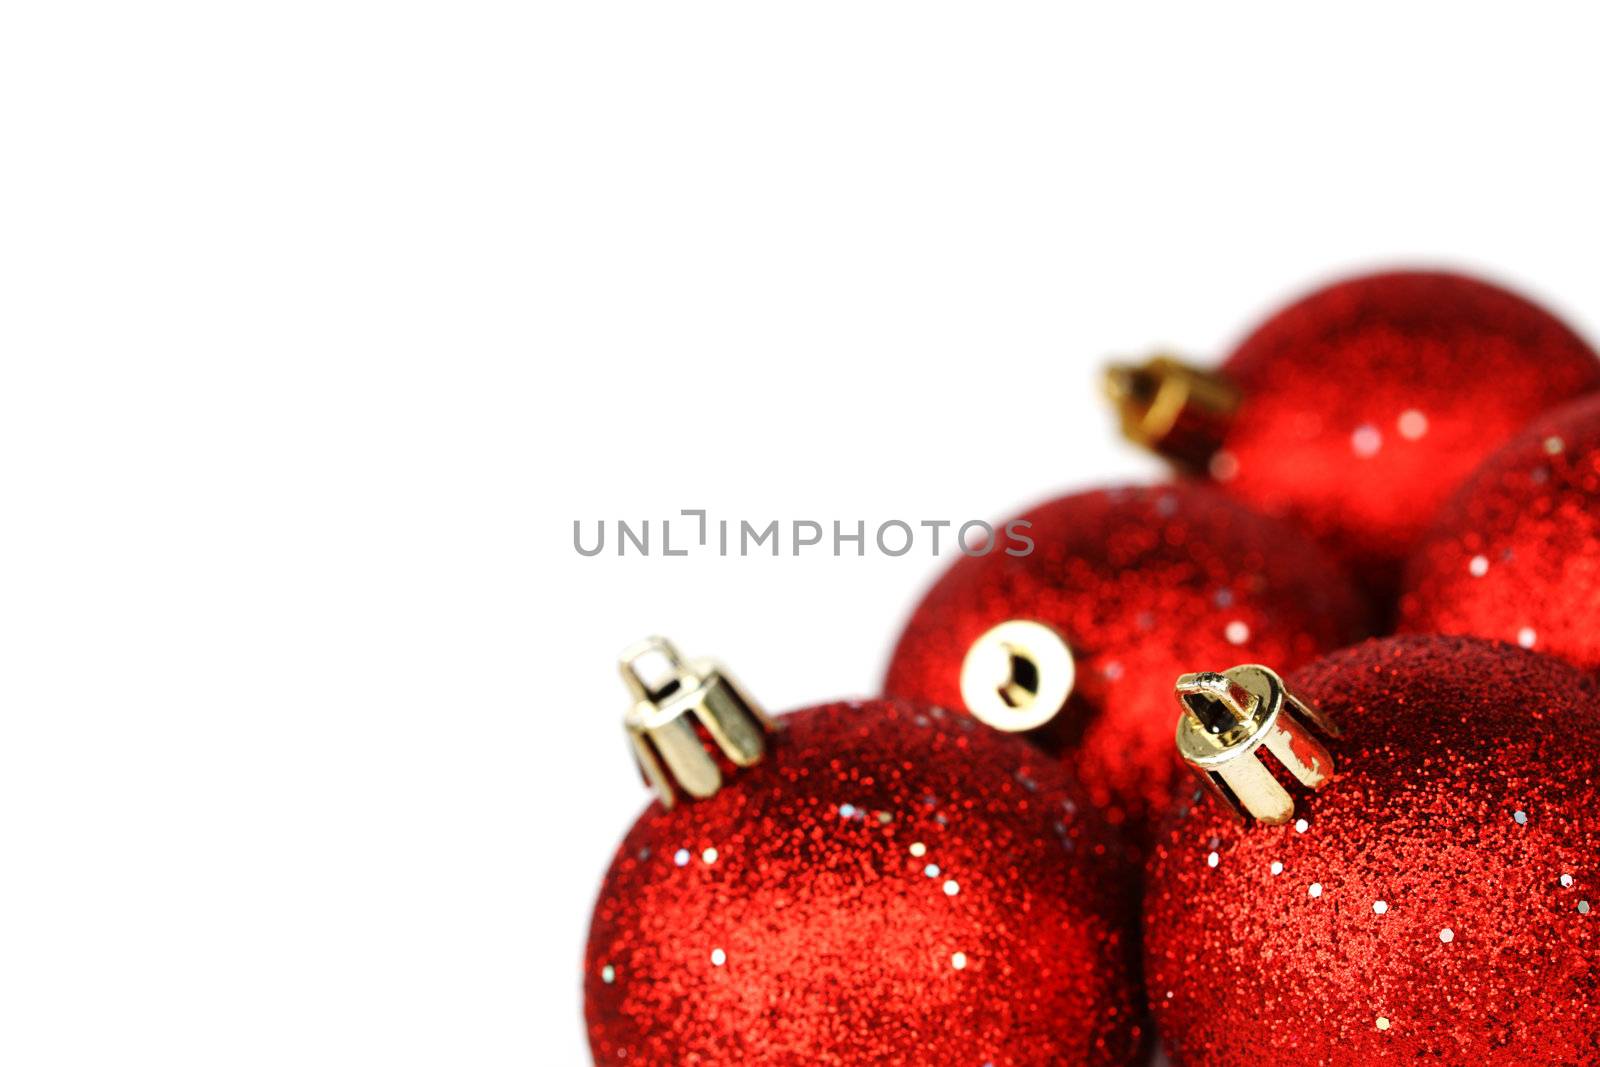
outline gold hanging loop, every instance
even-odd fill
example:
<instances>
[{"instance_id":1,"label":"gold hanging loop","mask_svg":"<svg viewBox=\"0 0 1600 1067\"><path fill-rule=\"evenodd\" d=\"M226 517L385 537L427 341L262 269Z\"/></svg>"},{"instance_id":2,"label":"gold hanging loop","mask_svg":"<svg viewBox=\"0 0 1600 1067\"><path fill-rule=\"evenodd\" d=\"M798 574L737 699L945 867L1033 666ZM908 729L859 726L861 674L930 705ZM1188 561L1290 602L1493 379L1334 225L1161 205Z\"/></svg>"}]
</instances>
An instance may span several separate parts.
<instances>
[{"instance_id":1,"label":"gold hanging loop","mask_svg":"<svg viewBox=\"0 0 1600 1067\"><path fill-rule=\"evenodd\" d=\"M1242 818L1247 814L1266 824L1283 824L1294 815L1294 799L1267 767L1260 750L1266 749L1302 784L1315 791L1333 779L1335 762L1323 744L1312 734L1311 727L1328 736L1339 737L1336 727L1315 708L1291 694L1275 671L1260 665L1241 665L1222 672L1189 673L1178 678L1174 692L1183 710L1178 721L1176 739L1180 755L1215 796Z\"/></svg>"},{"instance_id":2,"label":"gold hanging loop","mask_svg":"<svg viewBox=\"0 0 1600 1067\"><path fill-rule=\"evenodd\" d=\"M625 717L625 726L638 766L666 808L675 805L678 789L697 799L712 796L723 786L723 773L706 739L735 766L745 767L760 762L766 751L765 733L773 726L767 715L722 669L708 660L685 661L673 644L662 637L649 637L626 648L619 657L619 671L634 701ZM666 669L647 679L643 668L653 660Z\"/></svg>"}]
</instances>

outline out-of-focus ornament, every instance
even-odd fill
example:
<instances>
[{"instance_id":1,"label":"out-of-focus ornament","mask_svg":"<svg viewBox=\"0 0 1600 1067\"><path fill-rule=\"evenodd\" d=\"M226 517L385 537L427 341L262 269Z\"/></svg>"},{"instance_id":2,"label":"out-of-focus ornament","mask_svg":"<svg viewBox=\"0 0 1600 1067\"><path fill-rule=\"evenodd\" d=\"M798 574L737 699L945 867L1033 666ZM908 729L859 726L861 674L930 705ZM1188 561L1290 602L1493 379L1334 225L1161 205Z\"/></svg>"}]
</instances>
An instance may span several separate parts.
<instances>
[{"instance_id":1,"label":"out-of-focus ornament","mask_svg":"<svg viewBox=\"0 0 1600 1067\"><path fill-rule=\"evenodd\" d=\"M1058 1064L1125 1065L1135 1058L1142 1034L1133 929L1135 872L1117 835L1097 817L1060 768L1020 740L989 731L965 717L905 702L880 700L822 705L769 720L720 669L704 661L685 663L665 641L653 639L624 653L624 671L637 700L627 719L640 763L660 796L630 829L607 874L592 918L585 967L586 1017L595 1063L661 1067L689 1064L777 1067L967 1063L1033 1067Z\"/></svg>"},{"instance_id":2,"label":"out-of-focus ornament","mask_svg":"<svg viewBox=\"0 0 1600 1067\"><path fill-rule=\"evenodd\" d=\"M1591 1063L1600 1044L1600 823L1600 696L1591 679L1565 664L1508 646L1462 637L1408 636L1374 641L1329 656L1260 692L1297 716L1316 748L1290 746L1312 775L1289 772L1280 749L1240 744L1254 710L1251 700L1217 700L1218 685L1180 684L1180 744L1186 728L1216 739L1224 768L1266 767L1293 807L1284 821L1258 819L1242 794L1209 803L1200 790L1171 814L1150 860L1145 911L1146 974L1153 1010L1174 1067L1252 1067L1264 1063L1359 1067L1380 1063L1515 1065ZM1222 673L1236 683L1260 670L1247 666ZM1196 764L1211 784L1218 765Z\"/></svg>"},{"instance_id":3,"label":"out-of-focus ornament","mask_svg":"<svg viewBox=\"0 0 1600 1067\"><path fill-rule=\"evenodd\" d=\"M1367 606L1333 561L1294 529L1253 513L1204 486L1181 485L1092 491L1057 499L1021 516L1035 550L1024 557L997 552L957 559L910 616L894 652L885 683L886 694L960 709L1003 731L1021 732L1066 763L1113 822L1126 825L1137 840L1147 833L1146 813L1162 811L1183 771L1172 747L1171 681L1193 664L1249 657L1294 667L1366 634Z\"/></svg>"},{"instance_id":4,"label":"out-of-focus ornament","mask_svg":"<svg viewBox=\"0 0 1600 1067\"><path fill-rule=\"evenodd\" d=\"M1197 370L1168 357L1111 369L1107 380L1127 435L1213 482L1257 510L1294 521L1354 566L1356 577L1374 591L1391 592L1398 570L1435 508L1487 454L1519 431L1532 417L1600 386L1600 362L1587 344L1550 312L1509 291L1471 278L1437 272L1396 272L1360 276L1316 291L1267 318L1215 371Z\"/></svg>"},{"instance_id":5,"label":"out-of-focus ornament","mask_svg":"<svg viewBox=\"0 0 1600 1067\"><path fill-rule=\"evenodd\" d=\"M1400 602L1401 631L1470 634L1514 643L1559 657L1589 671L1600 669L1600 397L1589 397L1547 414L1486 461L1441 511L1407 566Z\"/></svg>"}]
</instances>

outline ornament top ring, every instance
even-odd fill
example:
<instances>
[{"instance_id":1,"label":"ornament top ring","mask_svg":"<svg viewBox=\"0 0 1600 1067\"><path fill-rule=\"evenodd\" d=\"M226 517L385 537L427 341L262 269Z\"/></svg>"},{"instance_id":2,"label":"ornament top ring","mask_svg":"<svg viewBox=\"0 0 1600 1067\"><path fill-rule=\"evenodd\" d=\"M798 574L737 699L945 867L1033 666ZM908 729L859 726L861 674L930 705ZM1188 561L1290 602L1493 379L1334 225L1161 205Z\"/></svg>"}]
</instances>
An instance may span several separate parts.
<instances>
[{"instance_id":1,"label":"ornament top ring","mask_svg":"<svg viewBox=\"0 0 1600 1067\"><path fill-rule=\"evenodd\" d=\"M1103 381L1104 392L1117 410L1124 435L1138 445L1168 454L1195 467L1205 465L1241 400L1240 390L1222 375L1191 366L1171 355L1157 354L1141 365L1116 363L1107 368Z\"/></svg>"},{"instance_id":2,"label":"ornament top ring","mask_svg":"<svg viewBox=\"0 0 1600 1067\"><path fill-rule=\"evenodd\" d=\"M702 798L715 794L722 786L722 770L695 730L696 722L705 729L722 754L738 766L752 766L764 756L766 749L764 734L772 725L764 711L719 667L707 660L685 661L668 640L652 636L626 648L620 656L619 670L635 701L625 717L625 726L641 771L667 809L677 800L674 784L693 797ZM653 657L663 661L667 675L654 682L646 681L641 665Z\"/></svg>"},{"instance_id":3,"label":"ornament top ring","mask_svg":"<svg viewBox=\"0 0 1600 1067\"><path fill-rule=\"evenodd\" d=\"M1076 681L1076 668L1071 649L1056 630L1042 623L1024 619L1011 619L995 625L973 642L964 657L960 677L961 696L969 711L988 726L1007 732L1026 732L1050 722L1065 706Z\"/></svg>"},{"instance_id":4,"label":"ornament top ring","mask_svg":"<svg viewBox=\"0 0 1600 1067\"><path fill-rule=\"evenodd\" d=\"M1294 799L1272 774L1259 753L1264 747L1307 788L1320 789L1333 779L1334 765L1328 750L1308 731L1307 723L1330 736L1338 737L1337 728L1313 707L1293 696L1275 672L1261 665L1241 665L1224 672L1187 673L1176 680L1176 695L1184 710L1178 722L1176 740L1180 754L1213 794L1242 818L1247 813L1265 824L1276 825L1289 821L1294 811Z\"/></svg>"}]
</instances>

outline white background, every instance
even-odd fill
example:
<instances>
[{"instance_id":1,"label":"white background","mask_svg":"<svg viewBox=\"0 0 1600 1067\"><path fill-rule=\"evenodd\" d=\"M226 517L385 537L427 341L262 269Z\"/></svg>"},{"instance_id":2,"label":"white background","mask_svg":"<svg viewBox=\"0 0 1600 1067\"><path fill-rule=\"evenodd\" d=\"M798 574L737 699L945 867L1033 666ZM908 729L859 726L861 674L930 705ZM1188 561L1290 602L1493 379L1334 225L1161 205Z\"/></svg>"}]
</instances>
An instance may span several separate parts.
<instances>
[{"instance_id":1,"label":"white background","mask_svg":"<svg viewBox=\"0 0 1600 1067\"><path fill-rule=\"evenodd\" d=\"M1380 263L1430 261L1487 270L1539 294L1593 335L1600 315L1593 43L1599 26L1575 5L1156 6L894 3L9 4L0 20L0 1053L5 1064L584 1064L578 977L588 909L613 845L645 799L621 741L615 651L654 630L727 661L774 710L874 689L900 616L937 569L930 558L579 558L572 520L658 519L692 506L732 519L995 519L1064 488L1156 473L1156 465L1115 444L1093 382L1100 360L1166 343L1209 357L1276 302L1331 273Z\"/></svg>"}]
</instances>

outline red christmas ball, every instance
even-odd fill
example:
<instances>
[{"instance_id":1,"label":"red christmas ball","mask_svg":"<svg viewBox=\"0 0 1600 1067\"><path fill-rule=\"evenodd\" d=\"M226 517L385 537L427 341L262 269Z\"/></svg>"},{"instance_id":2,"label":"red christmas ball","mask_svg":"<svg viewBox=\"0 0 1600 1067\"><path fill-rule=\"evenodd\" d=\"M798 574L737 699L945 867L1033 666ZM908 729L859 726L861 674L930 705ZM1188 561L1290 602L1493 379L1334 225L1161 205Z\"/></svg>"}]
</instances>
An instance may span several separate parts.
<instances>
[{"instance_id":1,"label":"red christmas ball","mask_svg":"<svg viewBox=\"0 0 1600 1067\"><path fill-rule=\"evenodd\" d=\"M1375 590L1392 591L1401 564L1435 509L1483 458L1541 412L1600 386L1600 362L1587 344L1550 313L1516 294L1478 280L1445 273L1401 272L1361 276L1318 290L1275 314L1255 330L1212 376L1168 361L1112 372L1129 434L1206 476L1258 511L1292 520L1357 568L1357 576Z\"/></svg>"},{"instance_id":2,"label":"red christmas ball","mask_svg":"<svg viewBox=\"0 0 1600 1067\"><path fill-rule=\"evenodd\" d=\"M1027 745L952 714L891 700L811 707L782 717L762 761L730 772L712 796L668 807L653 803L627 834L607 874L592 919L585 967L586 1017L595 1063L655 1067L686 1065L1026 1065L1131 1063L1141 1039L1132 893L1137 875L1116 835L1093 814L1059 769Z\"/></svg>"},{"instance_id":3,"label":"red christmas ball","mask_svg":"<svg viewBox=\"0 0 1600 1067\"><path fill-rule=\"evenodd\" d=\"M1470 634L1509 641L1559 657L1587 670L1600 669L1600 398L1583 399L1543 416L1485 462L1441 511L1407 566L1400 606L1400 628L1404 631Z\"/></svg>"},{"instance_id":4,"label":"red christmas ball","mask_svg":"<svg viewBox=\"0 0 1600 1067\"><path fill-rule=\"evenodd\" d=\"M1600 800L1600 696L1590 678L1560 662L1507 646L1461 637L1411 636L1373 641L1332 655L1292 675L1287 688L1342 729L1331 742L1333 781L1315 794L1291 786L1295 809L1287 825L1242 824L1222 804L1200 800L1173 813L1149 862L1144 924L1146 973L1154 1013L1175 1067L1252 1067L1264 1063L1349 1067L1398 1062L1470 1065L1591 1064L1600 1053Z\"/></svg>"},{"instance_id":5,"label":"red christmas ball","mask_svg":"<svg viewBox=\"0 0 1600 1067\"><path fill-rule=\"evenodd\" d=\"M968 711L1002 730L1020 730L1071 767L1095 804L1138 840L1147 834L1147 813L1162 811L1183 771L1173 749L1172 679L1193 664L1240 658L1298 665L1364 635L1367 612L1361 598L1326 555L1294 531L1202 487L1180 485L1085 492L1052 501L1021 516L1035 549L1024 557L999 551L957 559L913 612L893 653L885 684L886 694Z\"/></svg>"}]
</instances>

